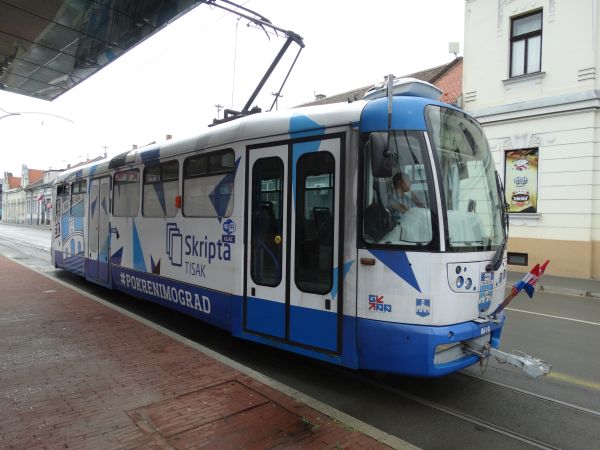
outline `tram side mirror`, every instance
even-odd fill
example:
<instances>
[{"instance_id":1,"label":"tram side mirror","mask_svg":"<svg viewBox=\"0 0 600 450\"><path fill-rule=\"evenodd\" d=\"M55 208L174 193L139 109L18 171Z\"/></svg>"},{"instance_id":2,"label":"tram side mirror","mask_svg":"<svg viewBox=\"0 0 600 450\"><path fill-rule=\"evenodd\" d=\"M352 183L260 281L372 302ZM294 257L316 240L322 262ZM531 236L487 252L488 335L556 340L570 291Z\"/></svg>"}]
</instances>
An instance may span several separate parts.
<instances>
[{"instance_id":1,"label":"tram side mirror","mask_svg":"<svg viewBox=\"0 0 600 450\"><path fill-rule=\"evenodd\" d=\"M393 158L388 146L389 140L387 132L372 132L369 138L368 145L370 151L372 176L378 178L388 178L392 176Z\"/></svg>"}]
</instances>

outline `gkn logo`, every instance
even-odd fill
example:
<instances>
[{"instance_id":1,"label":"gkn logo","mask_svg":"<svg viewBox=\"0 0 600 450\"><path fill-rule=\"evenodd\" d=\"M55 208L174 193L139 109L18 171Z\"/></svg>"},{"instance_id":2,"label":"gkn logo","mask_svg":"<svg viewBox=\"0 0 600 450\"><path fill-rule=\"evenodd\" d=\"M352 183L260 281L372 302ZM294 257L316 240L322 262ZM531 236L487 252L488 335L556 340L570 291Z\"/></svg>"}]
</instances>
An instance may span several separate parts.
<instances>
[{"instance_id":1,"label":"gkn logo","mask_svg":"<svg viewBox=\"0 0 600 450\"><path fill-rule=\"evenodd\" d=\"M369 310L383 312L392 312L392 304L385 304L383 301L383 296L373 295L369 295Z\"/></svg>"}]
</instances>

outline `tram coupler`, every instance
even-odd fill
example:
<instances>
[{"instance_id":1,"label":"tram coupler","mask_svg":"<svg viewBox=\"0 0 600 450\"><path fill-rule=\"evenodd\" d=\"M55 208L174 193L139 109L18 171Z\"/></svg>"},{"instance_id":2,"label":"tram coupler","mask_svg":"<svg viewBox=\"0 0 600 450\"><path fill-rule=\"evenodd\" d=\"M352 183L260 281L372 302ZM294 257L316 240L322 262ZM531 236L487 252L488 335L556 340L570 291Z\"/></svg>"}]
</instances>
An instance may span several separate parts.
<instances>
[{"instance_id":1,"label":"tram coupler","mask_svg":"<svg viewBox=\"0 0 600 450\"><path fill-rule=\"evenodd\" d=\"M539 359L520 351L515 351L512 353L507 353L491 347L489 343L484 345L481 349L475 349L467 345L463 349L468 352L479 356L482 362L492 356L496 357L500 363L507 363L511 365L522 369L524 373L530 377L535 378L549 374L552 366L546 361Z\"/></svg>"}]
</instances>

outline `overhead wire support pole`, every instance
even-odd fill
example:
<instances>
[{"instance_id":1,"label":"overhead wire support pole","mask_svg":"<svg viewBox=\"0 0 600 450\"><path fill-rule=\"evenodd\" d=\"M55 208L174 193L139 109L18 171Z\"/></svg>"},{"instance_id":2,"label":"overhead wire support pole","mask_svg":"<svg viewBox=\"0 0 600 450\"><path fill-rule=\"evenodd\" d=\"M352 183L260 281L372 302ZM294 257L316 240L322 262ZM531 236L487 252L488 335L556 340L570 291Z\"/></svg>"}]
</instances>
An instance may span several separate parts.
<instances>
[{"instance_id":1,"label":"overhead wire support pole","mask_svg":"<svg viewBox=\"0 0 600 450\"><path fill-rule=\"evenodd\" d=\"M296 56L293 61L291 66L287 73L285 78L282 83L282 84L276 94L277 94L274 101L269 110L270 111L272 111L273 107L277 104L278 99L281 95L281 93L293 68L303 48L303 47L304 46L300 47Z\"/></svg>"},{"instance_id":2,"label":"overhead wire support pole","mask_svg":"<svg viewBox=\"0 0 600 450\"><path fill-rule=\"evenodd\" d=\"M241 112L243 114L247 114L252 104L262 89L264 85L287 50L293 41L293 39L288 36L285 43L278 53L265 74L250 97L246 104L243 108Z\"/></svg>"}]
</instances>

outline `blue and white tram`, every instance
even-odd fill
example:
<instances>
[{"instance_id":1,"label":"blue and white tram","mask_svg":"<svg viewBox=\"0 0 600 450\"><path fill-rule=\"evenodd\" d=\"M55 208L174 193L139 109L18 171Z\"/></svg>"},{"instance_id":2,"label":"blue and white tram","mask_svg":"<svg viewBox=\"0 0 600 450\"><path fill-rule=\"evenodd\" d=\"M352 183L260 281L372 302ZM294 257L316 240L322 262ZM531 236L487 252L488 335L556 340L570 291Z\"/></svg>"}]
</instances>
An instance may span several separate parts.
<instances>
[{"instance_id":1,"label":"blue and white tram","mask_svg":"<svg viewBox=\"0 0 600 450\"><path fill-rule=\"evenodd\" d=\"M498 348L504 315L488 320L485 315L502 301L506 276L504 211L492 157L480 126L462 111L417 93L425 85L416 82L404 84L402 94L390 96L369 95L369 100L256 114L210 128L191 138L155 144L60 174L54 188L55 208L52 258L54 265L80 274L90 281L172 308L227 330L236 336L348 367L421 376L441 376L478 362L480 357L465 351L465 344Z\"/></svg>"}]
</instances>

